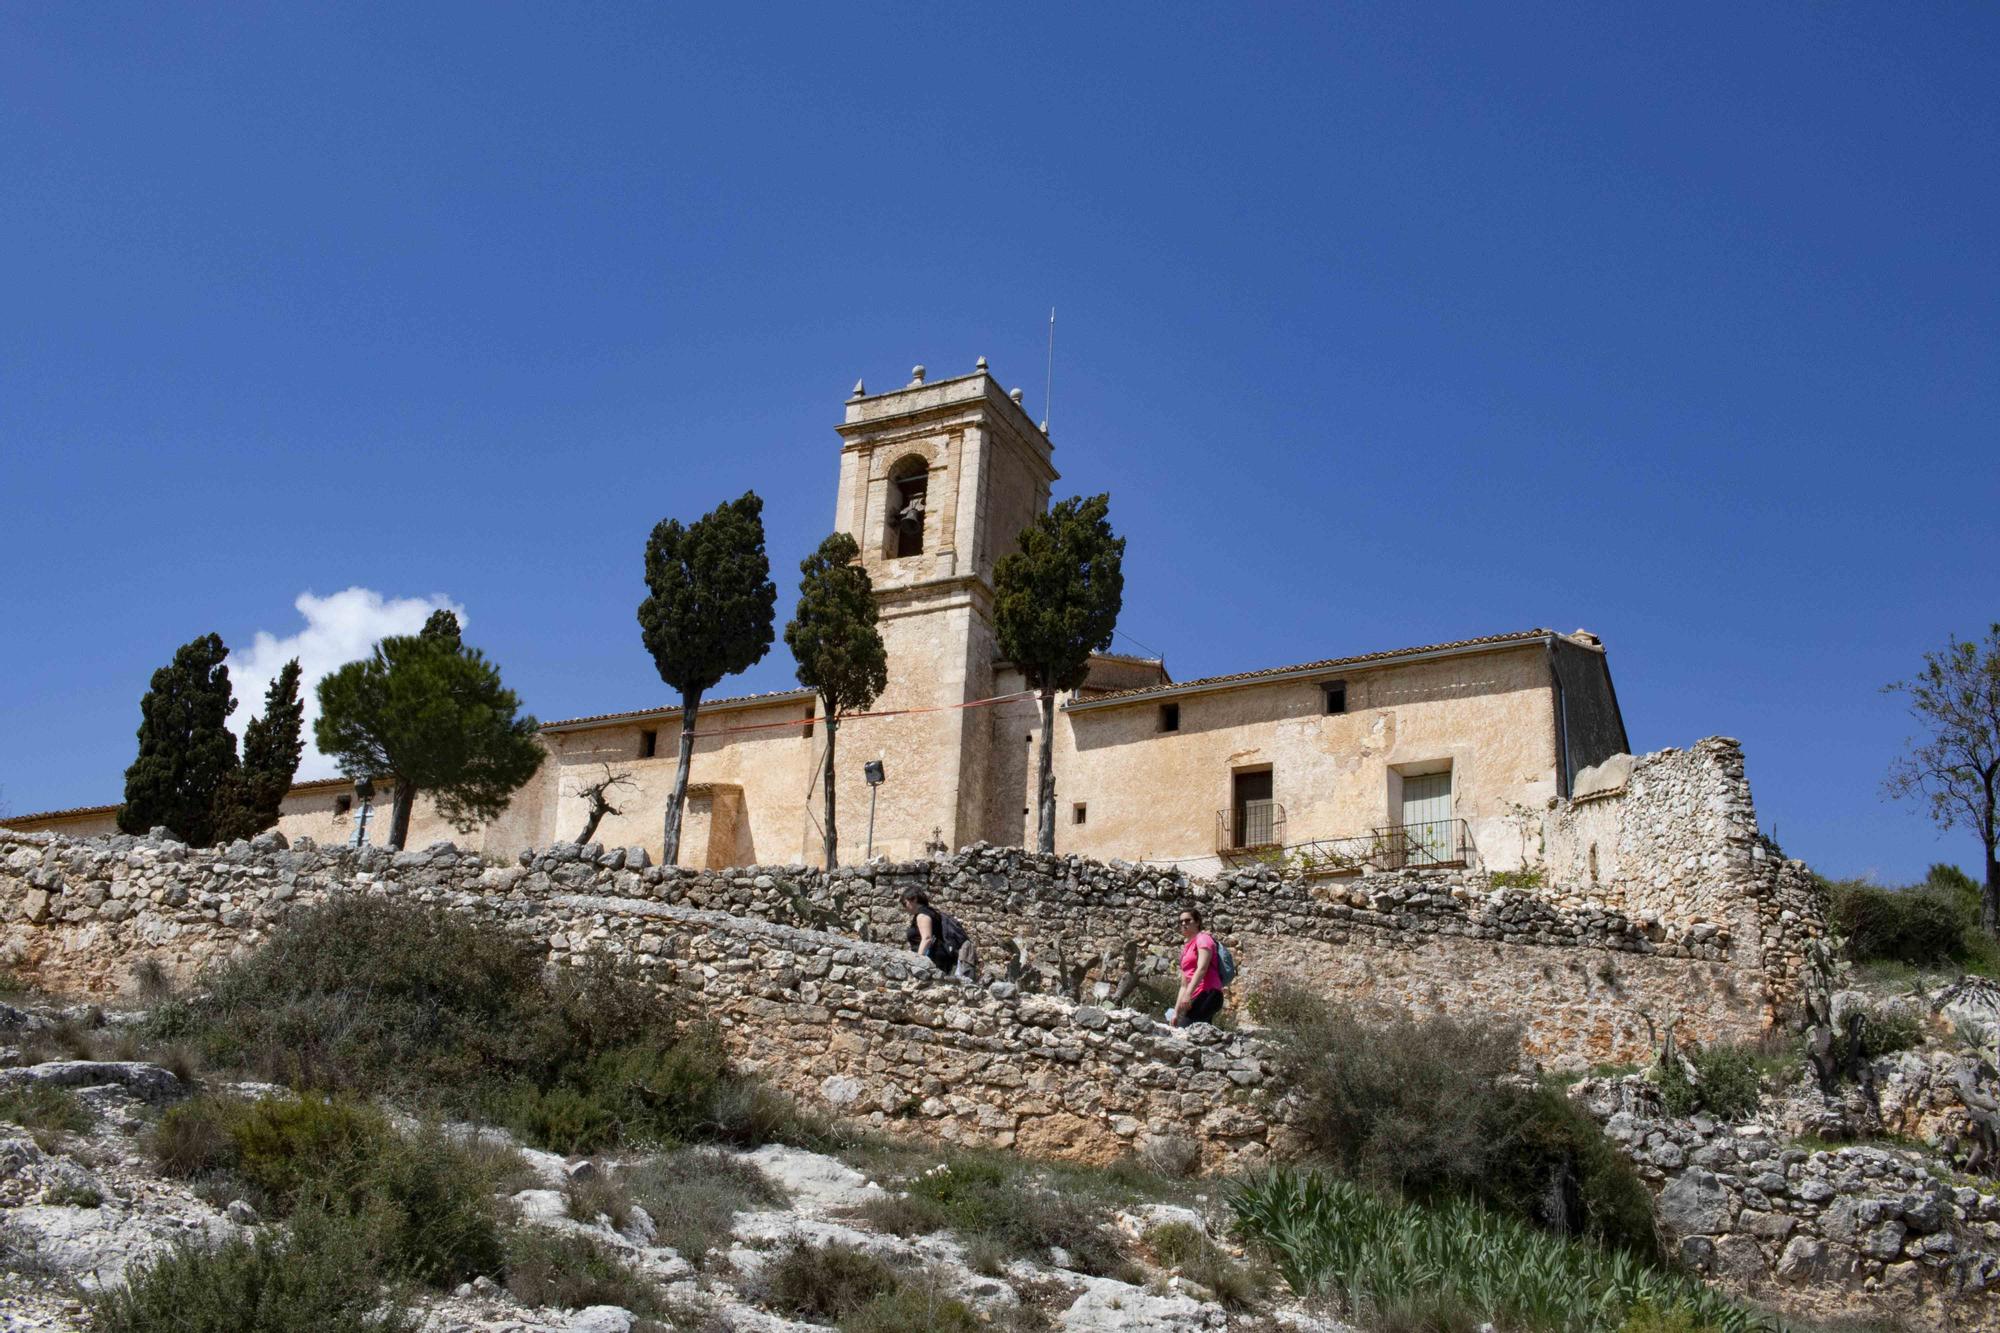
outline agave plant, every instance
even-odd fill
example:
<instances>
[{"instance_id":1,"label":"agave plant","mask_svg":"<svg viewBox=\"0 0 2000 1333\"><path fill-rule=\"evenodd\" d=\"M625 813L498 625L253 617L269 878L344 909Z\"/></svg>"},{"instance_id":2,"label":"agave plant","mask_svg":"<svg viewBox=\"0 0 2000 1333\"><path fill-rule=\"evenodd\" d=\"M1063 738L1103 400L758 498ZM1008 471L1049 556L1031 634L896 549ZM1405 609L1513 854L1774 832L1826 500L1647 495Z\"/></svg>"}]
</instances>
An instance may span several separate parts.
<instances>
[{"instance_id":1,"label":"agave plant","mask_svg":"<svg viewBox=\"0 0 2000 1333\"><path fill-rule=\"evenodd\" d=\"M1355 1317L1410 1306L1412 1292L1441 1308L1457 1309L1501 1327L1580 1333L1614 1333L1634 1311L1647 1310L1691 1329L1724 1333L1758 1333L1776 1325L1694 1280L1650 1266L1635 1256L1548 1233L1463 1200L1428 1206L1399 1203L1319 1172L1279 1168L1254 1179L1233 1194L1231 1204L1243 1234L1267 1251L1292 1289L1302 1296L1331 1297Z\"/></svg>"}]
</instances>

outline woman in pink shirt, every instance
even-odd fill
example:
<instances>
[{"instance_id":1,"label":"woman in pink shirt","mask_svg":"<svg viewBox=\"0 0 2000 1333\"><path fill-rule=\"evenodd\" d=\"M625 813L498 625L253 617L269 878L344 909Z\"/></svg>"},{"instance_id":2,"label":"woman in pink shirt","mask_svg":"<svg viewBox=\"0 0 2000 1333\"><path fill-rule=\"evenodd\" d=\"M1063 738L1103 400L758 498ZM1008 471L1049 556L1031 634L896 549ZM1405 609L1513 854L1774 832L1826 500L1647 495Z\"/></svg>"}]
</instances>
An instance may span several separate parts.
<instances>
[{"instance_id":1,"label":"woman in pink shirt","mask_svg":"<svg viewBox=\"0 0 2000 1333\"><path fill-rule=\"evenodd\" d=\"M1173 1012L1172 1025L1178 1027L1211 1022L1222 1006L1224 993L1217 956L1217 946L1213 936L1204 930L1202 915L1190 906L1181 910L1179 923L1185 942L1180 961L1180 968L1183 978Z\"/></svg>"}]
</instances>

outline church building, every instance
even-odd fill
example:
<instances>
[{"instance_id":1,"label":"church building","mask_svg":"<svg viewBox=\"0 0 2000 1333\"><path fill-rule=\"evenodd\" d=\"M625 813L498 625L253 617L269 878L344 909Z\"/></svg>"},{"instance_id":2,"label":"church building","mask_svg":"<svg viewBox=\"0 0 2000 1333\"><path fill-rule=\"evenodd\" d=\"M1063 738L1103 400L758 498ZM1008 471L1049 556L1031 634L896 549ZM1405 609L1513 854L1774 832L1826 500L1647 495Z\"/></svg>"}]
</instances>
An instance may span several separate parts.
<instances>
[{"instance_id":1,"label":"church building","mask_svg":"<svg viewBox=\"0 0 2000 1333\"><path fill-rule=\"evenodd\" d=\"M1534 812L1572 792L1581 771L1629 749L1602 643L1590 633L1530 629L1420 646L1316 645L1346 654L1176 683L1160 660L1108 654L1095 658L1087 684L1060 700L1056 713L1057 850L1098 858L1179 862L1195 870L1283 854L1335 869L1468 863L1501 870L1522 864ZM1034 845L1039 710L1019 672L999 656L992 623L994 566L1048 503L1057 477L1049 438L981 363L971 374L931 382L919 366L906 386L870 396L857 384L842 419L834 524L856 538L876 592L889 667L889 688L866 715L843 721L837 747L842 860L874 853L899 860L979 842ZM678 860L690 867L819 862L821 851L819 777L824 731L811 690L703 701ZM577 836L587 822L586 786L619 777L593 841L662 853L662 816L675 771L680 708L666 705L549 722L540 731L550 759L500 818L467 834L452 829L419 797L410 844L446 839L499 856ZM328 843L352 839L357 805L349 781L300 783L286 799L279 831ZM112 831L115 805L8 818L9 827L84 835ZM373 841L386 832L387 796L378 794ZM879 787L864 783L867 763L881 764Z\"/></svg>"}]
</instances>

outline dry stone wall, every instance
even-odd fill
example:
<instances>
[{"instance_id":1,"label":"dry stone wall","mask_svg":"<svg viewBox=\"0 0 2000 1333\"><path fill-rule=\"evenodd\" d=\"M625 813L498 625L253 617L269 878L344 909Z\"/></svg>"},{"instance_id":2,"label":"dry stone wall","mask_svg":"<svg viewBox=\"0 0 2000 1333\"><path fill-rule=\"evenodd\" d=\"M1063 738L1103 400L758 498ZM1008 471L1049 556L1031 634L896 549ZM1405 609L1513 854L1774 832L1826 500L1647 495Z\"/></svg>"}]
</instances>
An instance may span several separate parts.
<instances>
[{"instance_id":1,"label":"dry stone wall","mask_svg":"<svg viewBox=\"0 0 2000 1333\"><path fill-rule=\"evenodd\" d=\"M1656 1190L1660 1222L1690 1267L1724 1284L1796 1314L1819 1318L1871 1312L1934 1327L2000 1329L2000 1198L1991 1181L1944 1177L1930 1161L1891 1147L1856 1145L1825 1150L1790 1141L1770 1123L1721 1124L1705 1116L1678 1119L1665 1114L1656 1088L1642 1079L1586 1080L1572 1091Z\"/></svg>"},{"instance_id":2,"label":"dry stone wall","mask_svg":"<svg viewBox=\"0 0 2000 1333\"><path fill-rule=\"evenodd\" d=\"M349 892L395 895L492 920L544 944L557 964L594 950L627 959L722 1027L736 1059L796 1096L895 1130L1084 1160L1108 1160L1160 1138L1192 1144L1207 1170L1253 1165L1284 1149L1284 1110L1269 1094L1269 1051L1250 1038L1207 1028L1178 1032L1137 1013L941 976L906 952L861 940L661 901L664 872L618 850L585 860L577 848L563 848L544 871L492 863L444 844L407 854L264 844L202 852L168 841L117 836L80 843L45 834L0 834L0 961L21 977L56 991L110 996L132 986L140 963L150 961L184 980L250 946L289 911Z\"/></svg>"}]
</instances>

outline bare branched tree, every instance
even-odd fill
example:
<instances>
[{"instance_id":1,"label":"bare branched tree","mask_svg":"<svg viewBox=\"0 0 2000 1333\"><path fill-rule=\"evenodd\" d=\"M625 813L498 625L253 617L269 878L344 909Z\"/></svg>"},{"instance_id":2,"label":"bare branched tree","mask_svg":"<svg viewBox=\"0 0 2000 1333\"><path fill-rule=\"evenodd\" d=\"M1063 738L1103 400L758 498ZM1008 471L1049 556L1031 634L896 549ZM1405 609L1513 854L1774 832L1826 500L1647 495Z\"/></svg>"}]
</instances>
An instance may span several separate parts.
<instances>
[{"instance_id":1,"label":"bare branched tree","mask_svg":"<svg viewBox=\"0 0 2000 1333\"><path fill-rule=\"evenodd\" d=\"M606 815L622 815L622 811L611 804L609 793L621 786L636 788L637 784L629 772L622 770L614 771L608 762L601 765L603 772L600 778L580 789L578 793L587 803L588 813L587 822L575 841L579 845L588 843Z\"/></svg>"},{"instance_id":2,"label":"bare branched tree","mask_svg":"<svg viewBox=\"0 0 2000 1333\"><path fill-rule=\"evenodd\" d=\"M1983 643L1949 638L1944 649L1926 654L1924 668L1914 678L1884 687L1886 692L1905 695L1911 714L1929 735L1910 741L1910 751L1892 767L1884 788L1893 797L1923 801L1932 819L1943 829L1963 828L1980 838L1985 856L1980 926L1989 934L2000 935L2000 808L2000 623L1994 623Z\"/></svg>"}]
</instances>

